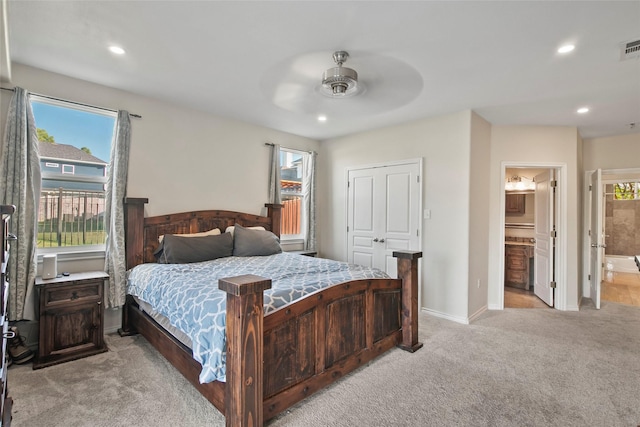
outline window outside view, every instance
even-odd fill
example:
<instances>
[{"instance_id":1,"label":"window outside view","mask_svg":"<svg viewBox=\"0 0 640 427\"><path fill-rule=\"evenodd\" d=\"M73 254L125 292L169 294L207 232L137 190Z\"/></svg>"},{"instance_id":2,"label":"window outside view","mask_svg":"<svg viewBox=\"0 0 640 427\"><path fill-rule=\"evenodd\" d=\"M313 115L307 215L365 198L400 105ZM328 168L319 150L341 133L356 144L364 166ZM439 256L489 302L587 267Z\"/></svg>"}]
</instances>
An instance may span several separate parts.
<instances>
[{"instance_id":1,"label":"window outside view","mask_svg":"<svg viewBox=\"0 0 640 427\"><path fill-rule=\"evenodd\" d=\"M636 182L624 182L622 183L618 183L614 185L614 200L636 200L640 199L640 183Z\"/></svg>"},{"instance_id":2,"label":"window outside view","mask_svg":"<svg viewBox=\"0 0 640 427\"><path fill-rule=\"evenodd\" d=\"M302 188L303 182L302 165L304 153L299 153L282 149L280 151L281 177L281 195L283 207L282 214L282 225L281 234L290 238L294 238L301 235L303 217L301 208L302 202Z\"/></svg>"},{"instance_id":3,"label":"window outside view","mask_svg":"<svg viewBox=\"0 0 640 427\"><path fill-rule=\"evenodd\" d=\"M31 102L38 135L42 184L38 215L38 248L81 247L96 245L104 245L106 238L104 228L105 188L116 114L84 107L78 107L72 104L31 96Z\"/></svg>"}]
</instances>

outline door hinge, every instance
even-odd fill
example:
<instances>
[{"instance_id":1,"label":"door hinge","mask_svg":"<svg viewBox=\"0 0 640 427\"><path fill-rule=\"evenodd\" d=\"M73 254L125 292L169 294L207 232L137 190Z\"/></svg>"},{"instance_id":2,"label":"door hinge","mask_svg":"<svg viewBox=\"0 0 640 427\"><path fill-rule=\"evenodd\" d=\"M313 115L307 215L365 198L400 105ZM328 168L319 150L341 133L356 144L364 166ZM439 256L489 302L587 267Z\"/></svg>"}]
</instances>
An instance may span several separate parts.
<instances>
[{"instance_id":1,"label":"door hinge","mask_svg":"<svg viewBox=\"0 0 640 427\"><path fill-rule=\"evenodd\" d=\"M550 237L552 238L556 238L557 236L557 232L554 230L550 232Z\"/></svg>"},{"instance_id":2,"label":"door hinge","mask_svg":"<svg viewBox=\"0 0 640 427\"><path fill-rule=\"evenodd\" d=\"M347 232L349 232L349 226L347 226Z\"/></svg>"},{"instance_id":3,"label":"door hinge","mask_svg":"<svg viewBox=\"0 0 640 427\"><path fill-rule=\"evenodd\" d=\"M417 229L416 232L416 236L419 237L419 229Z\"/></svg>"},{"instance_id":4,"label":"door hinge","mask_svg":"<svg viewBox=\"0 0 640 427\"><path fill-rule=\"evenodd\" d=\"M591 280L591 276L589 273L588 278L589 282Z\"/></svg>"},{"instance_id":5,"label":"door hinge","mask_svg":"<svg viewBox=\"0 0 640 427\"><path fill-rule=\"evenodd\" d=\"M591 236L591 230L588 230L588 236Z\"/></svg>"},{"instance_id":6,"label":"door hinge","mask_svg":"<svg viewBox=\"0 0 640 427\"><path fill-rule=\"evenodd\" d=\"M347 186L349 189L350 185L350 181L347 182Z\"/></svg>"},{"instance_id":7,"label":"door hinge","mask_svg":"<svg viewBox=\"0 0 640 427\"><path fill-rule=\"evenodd\" d=\"M550 183L550 187L554 188L557 187L557 180L551 180Z\"/></svg>"},{"instance_id":8,"label":"door hinge","mask_svg":"<svg viewBox=\"0 0 640 427\"><path fill-rule=\"evenodd\" d=\"M592 185L589 185L589 191L592 191Z\"/></svg>"},{"instance_id":9,"label":"door hinge","mask_svg":"<svg viewBox=\"0 0 640 427\"><path fill-rule=\"evenodd\" d=\"M551 281L550 284L550 288L555 289L556 287L556 283L555 281Z\"/></svg>"},{"instance_id":10,"label":"door hinge","mask_svg":"<svg viewBox=\"0 0 640 427\"><path fill-rule=\"evenodd\" d=\"M420 177L421 176L417 175L417 180L418 184L420 181Z\"/></svg>"}]
</instances>

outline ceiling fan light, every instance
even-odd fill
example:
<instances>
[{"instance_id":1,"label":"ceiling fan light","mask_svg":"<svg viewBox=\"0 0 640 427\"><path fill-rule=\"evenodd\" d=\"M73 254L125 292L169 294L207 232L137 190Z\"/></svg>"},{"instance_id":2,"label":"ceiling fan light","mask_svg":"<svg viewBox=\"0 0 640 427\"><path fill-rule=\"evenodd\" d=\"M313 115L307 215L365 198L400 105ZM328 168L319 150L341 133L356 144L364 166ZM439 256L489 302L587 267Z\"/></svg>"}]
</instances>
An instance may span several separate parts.
<instances>
[{"instance_id":1,"label":"ceiling fan light","mask_svg":"<svg viewBox=\"0 0 640 427\"><path fill-rule=\"evenodd\" d=\"M350 68L341 66L348 56L348 53L343 51L334 52L334 60L337 62L338 66L329 69L324 72L322 78L322 93L330 97L342 97L351 95L358 91L358 75L356 71Z\"/></svg>"}]
</instances>

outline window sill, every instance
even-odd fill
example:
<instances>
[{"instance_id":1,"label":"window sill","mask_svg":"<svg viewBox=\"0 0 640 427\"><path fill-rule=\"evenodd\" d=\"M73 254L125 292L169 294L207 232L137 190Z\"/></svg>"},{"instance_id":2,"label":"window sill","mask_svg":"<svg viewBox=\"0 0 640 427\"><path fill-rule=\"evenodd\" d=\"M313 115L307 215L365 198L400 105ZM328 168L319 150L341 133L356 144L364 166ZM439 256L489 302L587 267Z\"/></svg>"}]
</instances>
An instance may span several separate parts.
<instances>
[{"instance_id":1,"label":"window sill","mask_svg":"<svg viewBox=\"0 0 640 427\"><path fill-rule=\"evenodd\" d=\"M74 261L94 259L100 259L105 257L105 245L91 245L93 246L77 247L45 248L36 249L37 263L42 263L42 256L56 253L58 261Z\"/></svg>"},{"instance_id":2,"label":"window sill","mask_svg":"<svg viewBox=\"0 0 640 427\"><path fill-rule=\"evenodd\" d=\"M281 239L281 243L280 241L281 246L284 251L292 251L304 249L304 239L298 238L294 238L290 239Z\"/></svg>"}]
</instances>

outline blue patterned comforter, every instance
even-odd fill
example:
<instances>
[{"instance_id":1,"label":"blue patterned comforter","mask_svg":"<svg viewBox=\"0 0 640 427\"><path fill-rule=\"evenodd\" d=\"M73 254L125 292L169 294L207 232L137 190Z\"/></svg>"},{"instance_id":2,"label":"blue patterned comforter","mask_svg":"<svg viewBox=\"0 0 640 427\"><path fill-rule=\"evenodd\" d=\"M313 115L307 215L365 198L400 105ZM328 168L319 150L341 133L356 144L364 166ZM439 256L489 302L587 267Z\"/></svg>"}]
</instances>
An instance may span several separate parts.
<instances>
[{"instance_id":1,"label":"blue patterned comforter","mask_svg":"<svg viewBox=\"0 0 640 427\"><path fill-rule=\"evenodd\" d=\"M355 279L384 278L389 277L382 271L336 261L287 253L256 257L230 257L192 264L141 264L128 271L127 292L150 304L156 311L168 318L172 325L184 332L192 341L193 357L203 366L199 379L202 384L216 380L225 381L226 337L225 333L226 313L226 293L218 289L218 279L246 274L253 274L272 279L272 288L264 292L264 304L265 314L317 290L336 284Z\"/></svg>"}]
</instances>

